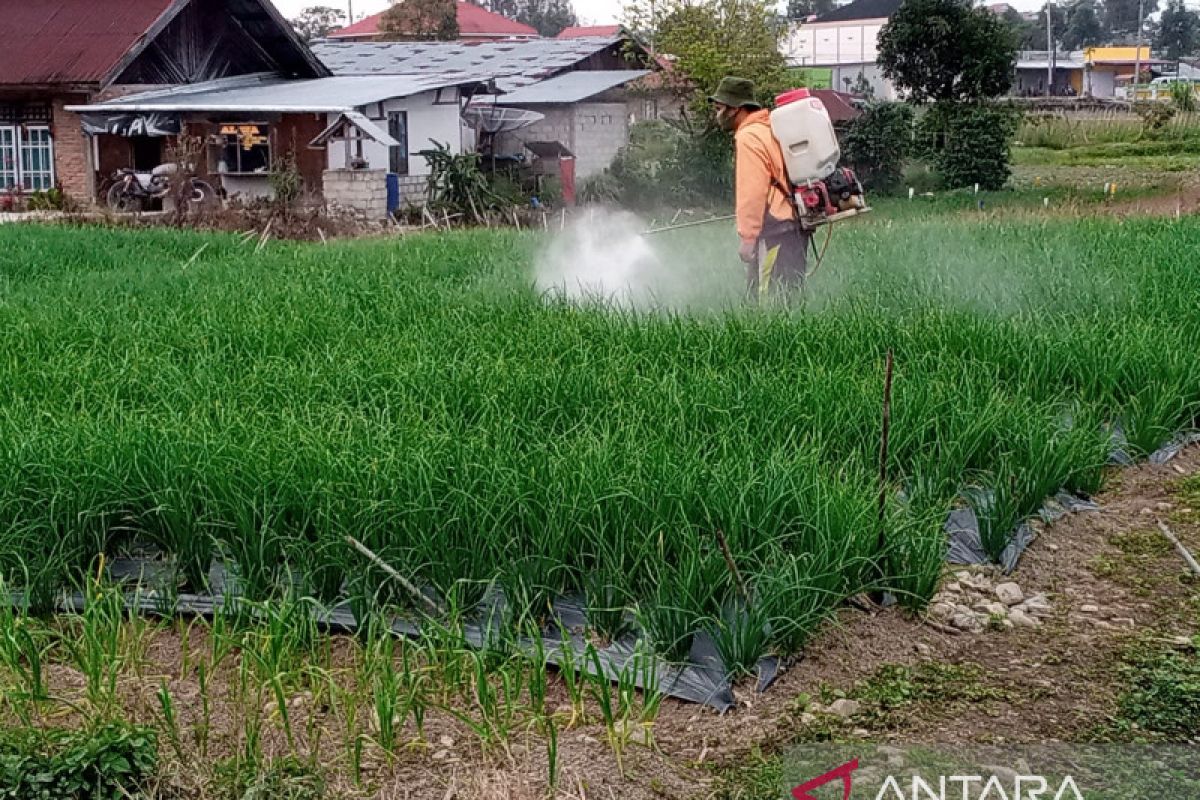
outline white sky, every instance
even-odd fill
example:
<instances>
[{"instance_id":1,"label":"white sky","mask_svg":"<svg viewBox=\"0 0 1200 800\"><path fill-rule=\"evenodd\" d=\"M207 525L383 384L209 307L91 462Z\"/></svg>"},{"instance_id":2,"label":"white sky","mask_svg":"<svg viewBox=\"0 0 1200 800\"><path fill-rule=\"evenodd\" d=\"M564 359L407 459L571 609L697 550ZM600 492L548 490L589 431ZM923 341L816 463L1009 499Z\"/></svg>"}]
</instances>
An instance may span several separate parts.
<instances>
[{"instance_id":1,"label":"white sky","mask_svg":"<svg viewBox=\"0 0 1200 800\"><path fill-rule=\"evenodd\" d=\"M383 10L388 6L388 0L273 0L286 17L295 17L303 8L315 5L327 5L335 7L346 8L352 3L355 19ZM587 24L607 24L617 22L621 16L625 0L573 0L574 9L581 22ZM1039 10L1043 5L1045 0L1006 0L1009 4L1022 11ZM780 0L780 6L786 5L785 0Z\"/></svg>"}]
</instances>

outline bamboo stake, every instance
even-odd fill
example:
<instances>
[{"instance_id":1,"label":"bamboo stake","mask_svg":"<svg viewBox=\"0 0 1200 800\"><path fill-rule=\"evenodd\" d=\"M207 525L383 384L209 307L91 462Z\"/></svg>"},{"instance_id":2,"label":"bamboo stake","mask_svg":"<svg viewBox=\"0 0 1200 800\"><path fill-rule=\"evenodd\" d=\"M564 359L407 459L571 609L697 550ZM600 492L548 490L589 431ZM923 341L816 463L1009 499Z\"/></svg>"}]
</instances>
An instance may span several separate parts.
<instances>
[{"instance_id":1,"label":"bamboo stake","mask_svg":"<svg viewBox=\"0 0 1200 800\"><path fill-rule=\"evenodd\" d=\"M396 581L413 597L437 615L444 615L443 609L372 551L352 536L347 535L345 539L351 546L382 570L390 577Z\"/></svg>"},{"instance_id":2,"label":"bamboo stake","mask_svg":"<svg viewBox=\"0 0 1200 800\"><path fill-rule=\"evenodd\" d=\"M1200 577L1200 566L1187 548L1161 519L1155 519L1160 530L1163 534L1172 544L1194 574Z\"/></svg>"}]
</instances>

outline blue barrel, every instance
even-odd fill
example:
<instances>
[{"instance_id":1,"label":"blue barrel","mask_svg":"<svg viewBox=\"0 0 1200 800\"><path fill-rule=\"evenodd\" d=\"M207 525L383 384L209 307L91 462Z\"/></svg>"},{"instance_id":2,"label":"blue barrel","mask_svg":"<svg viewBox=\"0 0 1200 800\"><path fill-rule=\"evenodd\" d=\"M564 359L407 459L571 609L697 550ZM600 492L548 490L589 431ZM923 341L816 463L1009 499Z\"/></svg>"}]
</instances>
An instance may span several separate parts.
<instances>
[{"instance_id":1,"label":"blue barrel","mask_svg":"<svg viewBox=\"0 0 1200 800\"><path fill-rule=\"evenodd\" d=\"M400 190L399 175L395 173L388 173L386 177L387 211L390 216L394 214L400 209Z\"/></svg>"}]
</instances>

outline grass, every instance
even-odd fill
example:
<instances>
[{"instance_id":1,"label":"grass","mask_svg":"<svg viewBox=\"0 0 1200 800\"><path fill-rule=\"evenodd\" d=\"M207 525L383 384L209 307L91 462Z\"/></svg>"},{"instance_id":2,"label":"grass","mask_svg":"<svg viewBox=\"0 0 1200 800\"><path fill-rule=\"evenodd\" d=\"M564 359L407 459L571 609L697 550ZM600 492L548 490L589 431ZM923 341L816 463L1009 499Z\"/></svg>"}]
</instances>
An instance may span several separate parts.
<instances>
[{"instance_id":1,"label":"grass","mask_svg":"<svg viewBox=\"0 0 1200 800\"><path fill-rule=\"evenodd\" d=\"M1127 687L1119 697L1117 714L1110 724L1113 732L1137 741L1161 742L1184 741L1195 742L1200 735L1200 656L1194 648L1184 651L1168 650L1159 644L1147 643L1130 649L1121 668L1122 678Z\"/></svg>"},{"instance_id":2,"label":"grass","mask_svg":"<svg viewBox=\"0 0 1200 800\"><path fill-rule=\"evenodd\" d=\"M493 580L520 601L512 625L545 619L552 595L588 591L588 574L608 575L598 605L634 612L663 654L682 658L689 632L709 628L744 668L761 651L796 652L819 621L847 595L882 584L916 607L933 594L943 555L941 521L965 484L1004 487L1005 502L993 505L995 530L1007 530L1052 488L1094 489L1109 445L1103 426L1116 420L1142 449L1194 417L1200 385L1193 361L1200 330L1194 307L1198 222L949 218L933 203L919 211L904 201L882 206L872 222L842 227L802 309L741 308L739 269L728 259L726 230L702 229L657 241L671 267L656 295L672 309L630 309L544 298L531 288L539 236L484 232L322 246L271 244L258 253L231 236L10 226L0 233L0 352L0 573L44 608L64 579L82 584L96 556L152 542L177 559L183 588L202 588L212 555L227 559L249 601L272 598L290 586L324 604L348 597L363 606L412 599L344 543L350 534L436 596L475 602ZM878 549L877 465L883 353L890 347L897 362L884 549ZM746 628L738 589L714 540L723 530L768 638Z\"/></svg>"}]
</instances>

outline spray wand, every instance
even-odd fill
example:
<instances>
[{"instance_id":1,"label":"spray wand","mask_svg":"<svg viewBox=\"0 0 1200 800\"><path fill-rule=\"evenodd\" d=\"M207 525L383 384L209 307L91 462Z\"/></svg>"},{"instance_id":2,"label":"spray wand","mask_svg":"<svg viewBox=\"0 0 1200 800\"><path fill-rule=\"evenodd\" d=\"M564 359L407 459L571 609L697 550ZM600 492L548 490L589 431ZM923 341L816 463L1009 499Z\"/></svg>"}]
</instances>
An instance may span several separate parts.
<instances>
[{"instance_id":1,"label":"spray wand","mask_svg":"<svg viewBox=\"0 0 1200 800\"><path fill-rule=\"evenodd\" d=\"M703 220L684 223L646 230L642 235L650 235L705 225L720 222L730 221L736 218L736 215L724 215Z\"/></svg>"}]
</instances>

